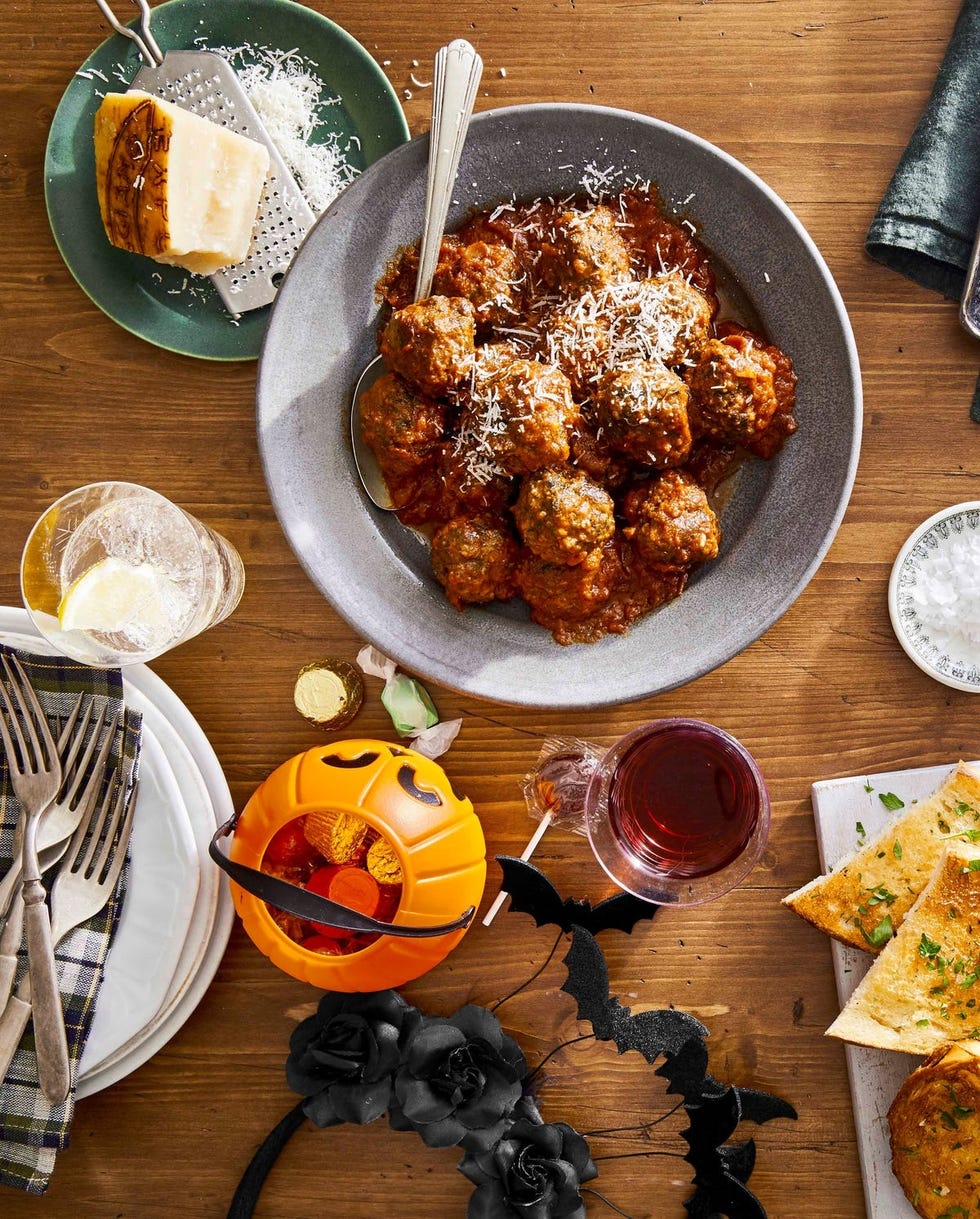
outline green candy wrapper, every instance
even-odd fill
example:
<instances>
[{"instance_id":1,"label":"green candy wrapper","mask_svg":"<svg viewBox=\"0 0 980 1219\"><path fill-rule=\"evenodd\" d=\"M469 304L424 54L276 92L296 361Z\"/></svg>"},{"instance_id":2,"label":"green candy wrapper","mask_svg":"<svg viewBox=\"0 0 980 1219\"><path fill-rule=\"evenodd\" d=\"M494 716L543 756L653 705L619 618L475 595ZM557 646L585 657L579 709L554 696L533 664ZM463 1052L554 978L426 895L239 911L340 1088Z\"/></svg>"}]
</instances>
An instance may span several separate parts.
<instances>
[{"instance_id":1,"label":"green candy wrapper","mask_svg":"<svg viewBox=\"0 0 980 1219\"><path fill-rule=\"evenodd\" d=\"M381 694L381 701L391 717L394 726L399 735L406 737L418 731L435 725L440 718L428 692L417 680L402 673L396 673L386 684Z\"/></svg>"}]
</instances>

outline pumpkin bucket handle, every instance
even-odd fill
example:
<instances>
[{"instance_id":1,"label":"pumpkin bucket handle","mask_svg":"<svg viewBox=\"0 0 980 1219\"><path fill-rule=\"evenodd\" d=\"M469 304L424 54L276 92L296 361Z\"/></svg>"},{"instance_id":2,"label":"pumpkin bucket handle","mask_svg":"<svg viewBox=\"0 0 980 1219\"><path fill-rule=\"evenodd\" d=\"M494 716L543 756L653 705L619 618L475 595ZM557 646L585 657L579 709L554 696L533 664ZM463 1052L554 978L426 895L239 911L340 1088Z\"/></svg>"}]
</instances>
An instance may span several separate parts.
<instances>
[{"instance_id":1,"label":"pumpkin bucket handle","mask_svg":"<svg viewBox=\"0 0 980 1219\"><path fill-rule=\"evenodd\" d=\"M453 921L433 926L400 925L376 919L294 884L232 860L220 848L219 843L235 829L238 818L236 814L217 829L209 845L209 856L241 888L264 902L302 919L323 924L353 933L376 933L403 938L433 938L465 929L475 917L476 908L472 905Z\"/></svg>"}]
</instances>

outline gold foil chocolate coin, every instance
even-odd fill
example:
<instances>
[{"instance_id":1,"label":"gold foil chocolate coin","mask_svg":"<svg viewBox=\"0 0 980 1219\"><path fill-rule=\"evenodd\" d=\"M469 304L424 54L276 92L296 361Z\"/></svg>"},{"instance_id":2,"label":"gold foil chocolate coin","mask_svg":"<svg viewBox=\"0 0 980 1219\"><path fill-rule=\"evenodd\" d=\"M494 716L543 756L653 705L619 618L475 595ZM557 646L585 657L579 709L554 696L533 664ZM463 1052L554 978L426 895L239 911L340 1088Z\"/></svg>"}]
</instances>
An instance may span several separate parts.
<instances>
[{"instance_id":1,"label":"gold foil chocolate coin","mask_svg":"<svg viewBox=\"0 0 980 1219\"><path fill-rule=\"evenodd\" d=\"M299 713L311 723L326 730L340 729L351 722L360 708L364 692L363 678L359 670L352 664L344 660L326 659L309 664L300 671L294 687L294 702Z\"/></svg>"}]
</instances>

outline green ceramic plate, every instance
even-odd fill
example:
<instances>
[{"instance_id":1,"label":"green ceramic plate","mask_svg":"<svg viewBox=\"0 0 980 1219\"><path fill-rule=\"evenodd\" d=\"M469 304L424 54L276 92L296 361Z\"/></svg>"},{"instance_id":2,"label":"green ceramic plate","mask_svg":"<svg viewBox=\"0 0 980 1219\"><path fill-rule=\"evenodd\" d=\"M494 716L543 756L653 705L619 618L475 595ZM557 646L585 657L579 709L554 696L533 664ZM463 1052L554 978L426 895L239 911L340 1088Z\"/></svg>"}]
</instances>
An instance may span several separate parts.
<instances>
[{"instance_id":1,"label":"green ceramic plate","mask_svg":"<svg viewBox=\"0 0 980 1219\"><path fill-rule=\"evenodd\" d=\"M112 247L105 236L99 213L94 170L93 119L103 93L122 90L142 64L134 44L120 35L113 35L92 54L73 78L54 115L45 158L45 196L53 235L67 266L83 290L114 321L158 347L200 358L222 360L254 359L258 356L269 313L268 307L243 316L237 325L230 320L209 281ZM215 47L266 47L287 52L294 48L312 64L328 95L340 98L339 103L325 108L325 121L315 130L314 140L336 132L356 168L362 169L409 138L400 103L384 73L362 46L336 24L292 0L236 0L235 4L208 0L170 0L152 10L151 30L163 50Z\"/></svg>"}]
</instances>

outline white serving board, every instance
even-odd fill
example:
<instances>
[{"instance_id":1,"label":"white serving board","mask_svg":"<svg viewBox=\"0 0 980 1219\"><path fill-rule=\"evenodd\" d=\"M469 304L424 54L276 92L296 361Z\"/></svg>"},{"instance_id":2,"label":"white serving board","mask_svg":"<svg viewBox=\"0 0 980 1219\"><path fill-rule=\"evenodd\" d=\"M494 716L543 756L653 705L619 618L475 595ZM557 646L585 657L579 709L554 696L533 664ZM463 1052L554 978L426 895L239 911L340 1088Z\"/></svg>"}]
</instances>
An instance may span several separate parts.
<instances>
[{"instance_id":1,"label":"white serving board","mask_svg":"<svg viewBox=\"0 0 980 1219\"><path fill-rule=\"evenodd\" d=\"M847 1044L845 1049L868 1219L919 1219L891 1171L891 1156L887 1115L892 1099L921 1058ZM880 773L813 783L811 791L818 846L824 872L855 850L862 839L856 826L861 823L869 840L905 810L890 811L880 799L881 793L893 793L907 805L931 796L956 763L931 767ZM831 947L839 1002L843 1006L874 960L872 955L834 941Z\"/></svg>"}]
</instances>

